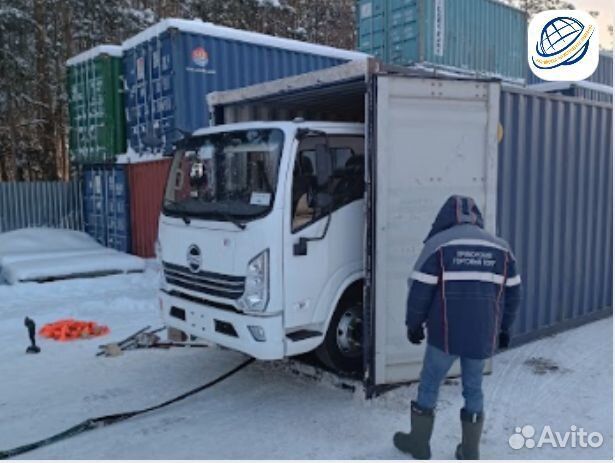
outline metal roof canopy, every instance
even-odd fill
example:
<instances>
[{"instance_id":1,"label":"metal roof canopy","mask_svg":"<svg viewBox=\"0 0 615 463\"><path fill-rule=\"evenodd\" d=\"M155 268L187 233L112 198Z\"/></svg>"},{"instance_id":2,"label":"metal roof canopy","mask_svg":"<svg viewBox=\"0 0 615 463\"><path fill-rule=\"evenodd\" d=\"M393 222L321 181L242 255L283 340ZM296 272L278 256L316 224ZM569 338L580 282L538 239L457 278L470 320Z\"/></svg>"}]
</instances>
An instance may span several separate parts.
<instances>
[{"instance_id":1,"label":"metal roof canopy","mask_svg":"<svg viewBox=\"0 0 615 463\"><path fill-rule=\"evenodd\" d=\"M330 68L232 90L208 93L207 99L210 109L210 125L253 120L291 120L297 117L302 117L307 120L332 120L352 122L365 122L365 97L371 75L382 74L419 78L433 78L449 80L495 81L497 79L482 79L435 69L417 69L385 64L375 59L371 58L364 60L357 60Z\"/></svg>"},{"instance_id":2,"label":"metal roof canopy","mask_svg":"<svg viewBox=\"0 0 615 463\"><path fill-rule=\"evenodd\" d=\"M559 91L566 90L573 87L577 87L612 95L614 90L611 86L588 81L557 81L555 82L547 82L529 85L528 88L544 92Z\"/></svg>"}]
</instances>

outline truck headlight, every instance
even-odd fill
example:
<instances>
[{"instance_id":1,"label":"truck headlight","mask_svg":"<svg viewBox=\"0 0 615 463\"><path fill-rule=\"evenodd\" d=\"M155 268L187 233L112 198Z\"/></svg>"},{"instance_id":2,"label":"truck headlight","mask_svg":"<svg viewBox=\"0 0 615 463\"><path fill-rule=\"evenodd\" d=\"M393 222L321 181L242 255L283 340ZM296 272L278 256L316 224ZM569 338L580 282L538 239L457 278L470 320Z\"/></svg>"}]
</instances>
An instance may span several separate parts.
<instances>
[{"instance_id":1,"label":"truck headlight","mask_svg":"<svg viewBox=\"0 0 615 463\"><path fill-rule=\"evenodd\" d=\"M238 303L241 309L247 312L264 312L267 306L269 298L269 250L267 249L255 257L248 263L246 273L245 287L244 292Z\"/></svg>"}]
</instances>

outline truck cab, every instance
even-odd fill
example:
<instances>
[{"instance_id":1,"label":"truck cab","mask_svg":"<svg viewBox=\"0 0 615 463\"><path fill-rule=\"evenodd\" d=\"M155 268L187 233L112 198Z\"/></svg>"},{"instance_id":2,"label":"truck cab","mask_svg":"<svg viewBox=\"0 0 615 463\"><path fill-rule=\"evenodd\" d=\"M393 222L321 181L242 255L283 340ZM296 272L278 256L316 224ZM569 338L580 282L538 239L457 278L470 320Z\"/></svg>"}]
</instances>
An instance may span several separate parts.
<instances>
[{"instance_id":1,"label":"truck cab","mask_svg":"<svg viewBox=\"0 0 615 463\"><path fill-rule=\"evenodd\" d=\"M364 205L365 177L364 126L360 123L297 121L235 123L198 130L175 150L165 193L159 229L158 256L162 266L160 304L165 324L192 336L266 360L280 359L314 350L325 364L339 372L356 373L362 368L363 269L365 217Z\"/></svg>"}]
</instances>

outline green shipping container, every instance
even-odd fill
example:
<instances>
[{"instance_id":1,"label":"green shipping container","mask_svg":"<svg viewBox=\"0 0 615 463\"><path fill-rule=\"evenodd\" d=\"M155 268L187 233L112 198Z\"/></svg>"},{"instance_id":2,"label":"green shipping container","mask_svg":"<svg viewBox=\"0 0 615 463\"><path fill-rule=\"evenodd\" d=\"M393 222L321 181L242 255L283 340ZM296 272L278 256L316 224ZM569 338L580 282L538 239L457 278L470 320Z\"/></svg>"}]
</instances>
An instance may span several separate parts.
<instances>
[{"instance_id":1,"label":"green shipping container","mask_svg":"<svg viewBox=\"0 0 615 463\"><path fill-rule=\"evenodd\" d=\"M524 12L495 0L357 0L358 50L377 56L386 63L406 66L419 64L475 74L495 76L508 80L521 82L525 79L527 55L527 17Z\"/></svg>"},{"instance_id":2,"label":"green shipping container","mask_svg":"<svg viewBox=\"0 0 615 463\"><path fill-rule=\"evenodd\" d=\"M124 103L121 57L122 49L118 46L103 45L91 49L72 58L67 61L67 86L69 101L70 132L69 145L72 160L81 163L113 162L117 154L125 152L126 148Z\"/></svg>"}]
</instances>

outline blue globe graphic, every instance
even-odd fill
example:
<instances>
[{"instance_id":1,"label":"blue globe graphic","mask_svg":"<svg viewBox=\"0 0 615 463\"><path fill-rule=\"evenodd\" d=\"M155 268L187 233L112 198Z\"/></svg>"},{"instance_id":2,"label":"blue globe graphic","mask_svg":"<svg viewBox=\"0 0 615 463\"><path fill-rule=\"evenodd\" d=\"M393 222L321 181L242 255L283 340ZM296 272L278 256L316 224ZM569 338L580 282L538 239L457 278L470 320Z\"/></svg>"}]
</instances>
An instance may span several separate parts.
<instances>
[{"instance_id":1,"label":"blue globe graphic","mask_svg":"<svg viewBox=\"0 0 615 463\"><path fill-rule=\"evenodd\" d=\"M571 17L557 17L548 22L542 30L540 40L536 46L536 51L539 56L544 57L550 57L558 54L564 51L572 45L582 33L585 27L579 20ZM566 60L552 67L556 67L560 65L570 65L579 61L587 52L589 45L589 40Z\"/></svg>"}]
</instances>

